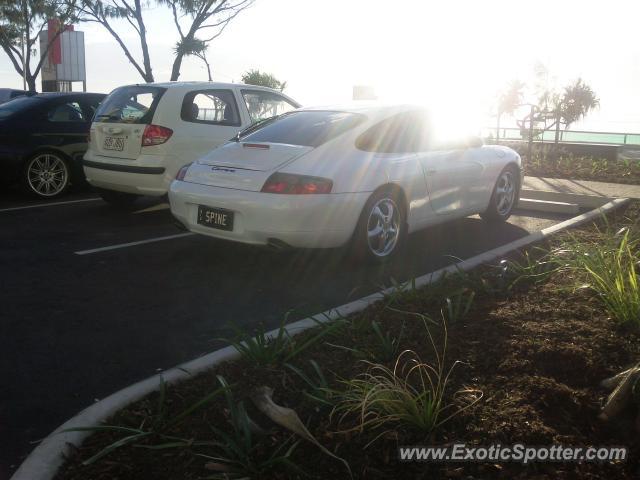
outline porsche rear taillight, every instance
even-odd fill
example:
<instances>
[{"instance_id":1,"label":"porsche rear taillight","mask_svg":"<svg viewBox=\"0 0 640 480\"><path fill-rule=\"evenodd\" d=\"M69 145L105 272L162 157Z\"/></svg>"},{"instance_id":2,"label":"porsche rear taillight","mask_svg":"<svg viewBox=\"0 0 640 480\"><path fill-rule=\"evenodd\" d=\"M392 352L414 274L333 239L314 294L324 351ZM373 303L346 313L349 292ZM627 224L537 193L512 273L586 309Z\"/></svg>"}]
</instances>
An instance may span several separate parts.
<instances>
[{"instance_id":1,"label":"porsche rear taillight","mask_svg":"<svg viewBox=\"0 0 640 480\"><path fill-rule=\"evenodd\" d=\"M327 194L331 192L333 184L332 180L324 178L290 174L278 173L273 173L267 180L261 190L263 193L286 194L294 194L298 195L311 194Z\"/></svg>"},{"instance_id":2,"label":"porsche rear taillight","mask_svg":"<svg viewBox=\"0 0 640 480\"><path fill-rule=\"evenodd\" d=\"M162 144L169 140L172 135L173 131L168 128L156 125L151 124L146 126L143 134L141 144L143 147L148 146L153 146Z\"/></svg>"}]
</instances>

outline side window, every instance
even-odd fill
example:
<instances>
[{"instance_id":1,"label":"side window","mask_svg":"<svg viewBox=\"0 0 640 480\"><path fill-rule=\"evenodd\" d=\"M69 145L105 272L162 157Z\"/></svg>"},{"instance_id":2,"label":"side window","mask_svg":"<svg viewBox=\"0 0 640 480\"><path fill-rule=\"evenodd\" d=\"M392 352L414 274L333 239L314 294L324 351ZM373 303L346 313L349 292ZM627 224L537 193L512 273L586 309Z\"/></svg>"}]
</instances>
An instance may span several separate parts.
<instances>
[{"instance_id":1,"label":"side window","mask_svg":"<svg viewBox=\"0 0 640 480\"><path fill-rule=\"evenodd\" d=\"M84 110L88 119L91 120L93 119L98 108L100 104L100 101L96 99L97 100L92 100L88 102L85 102L84 106Z\"/></svg>"},{"instance_id":2,"label":"side window","mask_svg":"<svg viewBox=\"0 0 640 480\"><path fill-rule=\"evenodd\" d=\"M252 122L253 123L294 110L298 107L280 95L268 91L252 90L242 90L242 95L244 100Z\"/></svg>"},{"instance_id":3,"label":"side window","mask_svg":"<svg viewBox=\"0 0 640 480\"><path fill-rule=\"evenodd\" d=\"M202 90L188 93L184 98L181 110L181 119L188 122L230 126L240 126L241 124L237 106L232 90Z\"/></svg>"},{"instance_id":4,"label":"side window","mask_svg":"<svg viewBox=\"0 0 640 480\"><path fill-rule=\"evenodd\" d=\"M67 103L56 105L47 112L47 117L50 122L85 122L87 121L81 107L78 102L67 102Z\"/></svg>"},{"instance_id":5,"label":"side window","mask_svg":"<svg viewBox=\"0 0 640 480\"><path fill-rule=\"evenodd\" d=\"M428 150L428 133L427 122L425 116L417 112L408 112L396 115L380 122L369 129L361 135L356 141L356 147L361 150L380 153L410 153Z\"/></svg>"}]
</instances>

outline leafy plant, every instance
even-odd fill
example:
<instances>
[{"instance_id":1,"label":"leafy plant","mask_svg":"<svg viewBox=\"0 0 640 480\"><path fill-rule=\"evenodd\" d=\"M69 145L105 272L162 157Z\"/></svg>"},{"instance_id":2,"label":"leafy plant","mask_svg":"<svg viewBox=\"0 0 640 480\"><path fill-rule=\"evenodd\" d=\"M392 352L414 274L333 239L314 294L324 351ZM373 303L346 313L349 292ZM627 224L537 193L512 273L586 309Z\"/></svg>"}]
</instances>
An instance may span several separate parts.
<instances>
[{"instance_id":1,"label":"leafy plant","mask_svg":"<svg viewBox=\"0 0 640 480\"><path fill-rule=\"evenodd\" d=\"M304 390L303 394L312 401L327 406L333 406L335 393L333 389L331 389L321 369L315 360L308 360L315 374L314 378L304 373L304 371L290 364L286 363L284 366L296 374L300 378L310 387L310 391Z\"/></svg>"},{"instance_id":2,"label":"leafy plant","mask_svg":"<svg viewBox=\"0 0 640 480\"><path fill-rule=\"evenodd\" d=\"M517 261L503 260L500 263L500 279L503 288L507 291L511 290L519 284L526 283L540 284L546 281L550 275L557 271L560 267L557 261L549 256L549 252L539 247L536 247L530 251L525 251Z\"/></svg>"},{"instance_id":3,"label":"leafy plant","mask_svg":"<svg viewBox=\"0 0 640 480\"><path fill-rule=\"evenodd\" d=\"M371 327L374 333L374 338L376 338L376 343L374 346L374 355L377 360L386 362L396 358L404 335L405 327L404 321L397 337L396 337L388 330L383 333L379 323L375 319L371 323Z\"/></svg>"},{"instance_id":4,"label":"leafy plant","mask_svg":"<svg viewBox=\"0 0 640 480\"><path fill-rule=\"evenodd\" d=\"M398 356L393 369L380 364L365 362L369 367L367 372L353 379L342 381L346 388L340 395L340 400L331 415L340 414L339 422L343 422L349 415L358 415L360 425L349 430L384 429L369 445L382 435L396 428L398 424L416 428L426 433L430 433L461 411L479 400L478 396L464 407L456 408L453 402L449 403L446 397L447 386L451 373L460 362L456 361L447 370L445 359L447 333L444 327L444 342L441 352L437 348L427 323L427 318L422 318L429 342L433 348L436 360L433 365L421 361L417 353L411 350L405 350ZM463 393L473 393L470 389Z\"/></svg>"},{"instance_id":5,"label":"leafy plant","mask_svg":"<svg viewBox=\"0 0 640 480\"><path fill-rule=\"evenodd\" d=\"M294 338L289 334L286 325L289 314L287 314L278 329L276 335L268 335L262 325L254 335L236 327L236 337L232 339L222 339L230 344L244 357L252 363L259 366L278 365L287 362L324 337L333 334L345 326L345 322L342 318L323 322L315 319L317 325L315 333L304 339Z\"/></svg>"},{"instance_id":6,"label":"leafy plant","mask_svg":"<svg viewBox=\"0 0 640 480\"><path fill-rule=\"evenodd\" d=\"M384 290L388 290L384 295L384 300L385 306L396 305L400 304L409 300L421 291L416 286L416 279L412 278L404 282L399 282L393 277L390 279L391 285L388 289L383 287Z\"/></svg>"},{"instance_id":7,"label":"leafy plant","mask_svg":"<svg viewBox=\"0 0 640 480\"><path fill-rule=\"evenodd\" d=\"M446 319L450 325L457 323L465 317L469 312L475 297L475 292L472 290L467 288L463 288L454 293L452 296L446 298Z\"/></svg>"},{"instance_id":8,"label":"leafy plant","mask_svg":"<svg viewBox=\"0 0 640 480\"><path fill-rule=\"evenodd\" d=\"M568 248L559 249L554 253L564 264L563 269L573 273L577 282L577 286L586 286L596 292L610 315L622 323L640 327L640 281L637 270L639 262L638 247L638 238L634 237L630 228L626 227L614 233L608 228L600 235L597 241L583 241L573 236Z\"/></svg>"},{"instance_id":9,"label":"leafy plant","mask_svg":"<svg viewBox=\"0 0 640 480\"><path fill-rule=\"evenodd\" d=\"M166 383L161 379L157 406L155 413L145 415L136 428L118 425L105 425L90 427L80 427L63 430L63 432L80 431L86 431L94 433L103 432L111 432L121 434L120 438L105 447L82 463L86 466L96 462L119 448L129 445L139 448L156 450L172 448L188 448L210 444L210 442L201 442L174 436L169 433L171 429L179 424L193 413L211 402L223 391L225 387L218 388L197 401L181 412L173 417L169 416L166 403Z\"/></svg>"},{"instance_id":10,"label":"leafy plant","mask_svg":"<svg viewBox=\"0 0 640 480\"><path fill-rule=\"evenodd\" d=\"M284 360L290 353L293 347L293 340L286 329L285 324L286 319L281 323L276 336L269 336L262 325L260 326L255 334L236 328L236 335L234 339L222 339L232 345L242 356L255 365L270 365L277 364Z\"/></svg>"},{"instance_id":11,"label":"leafy plant","mask_svg":"<svg viewBox=\"0 0 640 480\"><path fill-rule=\"evenodd\" d=\"M382 362L389 362L396 358L400 347L405 328L404 321L397 337L390 331L383 332L379 322L375 320L371 320L363 316L358 321L355 328L357 329L357 336L360 340L364 337L373 338L373 342L360 348L352 347L348 347L327 342L329 346L350 352L358 359L371 359ZM390 307L385 307L392 311L400 311Z\"/></svg>"},{"instance_id":12,"label":"leafy plant","mask_svg":"<svg viewBox=\"0 0 640 480\"><path fill-rule=\"evenodd\" d=\"M213 448L214 453L197 455L210 461L204 466L209 470L217 472L206 478L221 479L258 478L275 470L285 468L295 470L300 469L291 461L290 457L299 442L292 442L293 436L278 445L271 445L268 456L264 454L264 448L260 448L255 438L259 430L248 415L243 402L235 400L230 387L222 376L217 376L224 392L227 408L226 412L231 429L228 433L225 429L209 424L216 440L210 444Z\"/></svg>"}]
</instances>

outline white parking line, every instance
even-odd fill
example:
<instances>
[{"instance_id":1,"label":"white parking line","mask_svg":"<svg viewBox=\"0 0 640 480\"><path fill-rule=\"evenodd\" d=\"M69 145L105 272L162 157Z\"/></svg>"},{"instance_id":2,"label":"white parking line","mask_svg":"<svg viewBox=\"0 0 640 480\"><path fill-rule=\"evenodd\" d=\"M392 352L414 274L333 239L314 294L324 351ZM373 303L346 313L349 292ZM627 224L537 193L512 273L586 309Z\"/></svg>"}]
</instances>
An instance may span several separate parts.
<instances>
[{"instance_id":1,"label":"white parking line","mask_svg":"<svg viewBox=\"0 0 640 480\"><path fill-rule=\"evenodd\" d=\"M179 238L196 235L190 232L160 237L153 238L145 240L138 241L120 244L117 244L99 248L98 248L73 252L77 255L86 255L106 251L125 248L144 244L157 242Z\"/></svg>"},{"instance_id":2,"label":"white parking line","mask_svg":"<svg viewBox=\"0 0 640 480\"><path fill-rule=\"evenodd\" d=\"M103 200L98 197L96 198L91 198L85 199L56 202L47 203L32 205L23 206L0 209L0 212L5 212L21 210L34 208L38 208L71 204L86 202L98 201Z\"/></svg>"}]
</instances>

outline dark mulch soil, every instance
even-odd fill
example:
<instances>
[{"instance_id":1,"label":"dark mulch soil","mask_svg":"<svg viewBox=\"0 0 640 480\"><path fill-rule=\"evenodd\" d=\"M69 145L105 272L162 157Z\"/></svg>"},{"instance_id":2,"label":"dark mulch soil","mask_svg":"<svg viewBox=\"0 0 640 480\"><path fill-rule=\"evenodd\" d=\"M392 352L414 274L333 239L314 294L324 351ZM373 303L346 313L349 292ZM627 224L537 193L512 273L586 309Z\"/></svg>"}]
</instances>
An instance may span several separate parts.
<instances>
[{"instance_id":1,"label":"dark mulch soil","mask_svg":"<svg viewBox=\"0 0 640 480\"><path fill-rule=\"evenodd\" d=\"M289 371L273 368L259 368L242 361L225 364L186 383L168 388L169 412L178 412L218 386L216 375L222 375L232 384L235 398L245 399L251 418L272 433L259 444L264 452L286 440L289 436L252 409L248 397L257 386L268 385L275 390L274 401L295 409L317 439L338 455L348 460L355 478L576 479L640 479L640 444L630 414L611 424L604 424L596 418L606 394L597 383L638 360L640 349L639 334L622 329L607 316L597 298L586 290L567 290L567 279L555 274L542 285L522 285L507 294L479 293L466 319L448 327L447 364L460 360L451 377L449 393L466 386L483 391L483 399L472 408L464 411L430 436L398 425L367 447L380 431L347 434L339 432L357 425L357 420L349 417L342 423L330 418L330 409L319 407L302 394L305 384ZM477 445L522 443L533 445L628 445L631 459L621 463L541 463L524 466L509 463L461 464L438 464L400 463L397 459L397 445L443 445L456 441ZM87 468L79 463L119 437L104 433L93 435L68 460L57 480L193 479L207 477L206 460L194 455L195 449L153 451L130 447L119 449ZM302 353L292 363L310 372L308 359L315 359L327 374L334 372L333 386L340 386L335 378L352 378L367 368L350 353L323 343L374 348L374 336L366 326L375 318L389 331L398 332L405 325L403 348L414 349L425 360L434 360L419 317L390 311L382 302L351 318L351 327ZM313 478L348 478L344 467L309 443L302 441L292 455L292 460ZM191 416L188 421L171 431L173 435L203 440L213 438L207 423L225 428L225 405L222 399ZM439 319L443 298L440 292L428 289L395 298L394 309L427 314ZM157 393L112 418L110 424L136 425L156 407ZM298 478L293 472L281 471L261 478ZM442 346L444 331L433 327L437 344ZM584 227L577 235L593 236L593 227ZM475 277L488 277L493 270L487 268ZM639 208L633 205L626 213L637 216Z\"/></svg>"}]
</instances>

